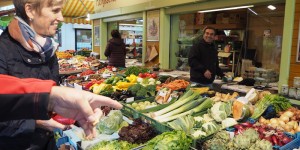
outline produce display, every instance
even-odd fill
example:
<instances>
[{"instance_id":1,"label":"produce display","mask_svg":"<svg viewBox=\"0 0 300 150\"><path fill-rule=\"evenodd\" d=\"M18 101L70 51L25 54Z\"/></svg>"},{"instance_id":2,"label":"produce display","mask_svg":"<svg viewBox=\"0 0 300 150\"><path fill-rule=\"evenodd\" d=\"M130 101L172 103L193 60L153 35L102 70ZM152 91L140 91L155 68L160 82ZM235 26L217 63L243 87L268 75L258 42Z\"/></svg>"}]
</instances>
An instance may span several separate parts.
<instances>
[{"instance_id":1,"label":"produce display","mask_svg":"<svg viewBox=\"0 0 300 150\"><path fill-rule=\"evenodd\" d=\"M268 150L279 148L288 145L294 142L293 148L299 148L300 134L300 111L297 107L293 107L288 99L282 96L265 91L250 90L244 98L240 93L235 92L231 93L222 93L206 87L190 87L190 83L184 80L160 75L152 72L148 69L134 66L126 68L116 68L112 66L105 66L96 70L88 69L76 75L67 77L67 83L82 86L82 90L86 90L98 94L108 96L122 103L124 107L122 110L111 110L109 107L101 106L105 116L100 119L96 126L99 136L107 135L112 136L118 136L108 140L92 139L92 143L85 149L96 150L132 149L135 148L147 150L154 149L162 150L177 149L181 150L194 148L211 150L215 149L222 150L248 149L252 150L261 149ZM78 57L80 61L85 59ZM83 141L88 139L81 138Z\"/></svg>"}]
</instances>

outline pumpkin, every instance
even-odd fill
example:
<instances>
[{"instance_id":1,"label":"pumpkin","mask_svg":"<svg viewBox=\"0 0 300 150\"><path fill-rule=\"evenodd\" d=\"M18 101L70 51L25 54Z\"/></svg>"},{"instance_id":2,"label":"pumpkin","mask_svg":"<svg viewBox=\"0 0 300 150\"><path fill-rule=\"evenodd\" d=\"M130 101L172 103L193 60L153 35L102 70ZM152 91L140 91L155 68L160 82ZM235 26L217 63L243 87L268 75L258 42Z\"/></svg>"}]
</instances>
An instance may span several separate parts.
<instances>
[{"instance_id":1,"label":"pumpkin","mask_svg":"<svg viewBox=\"0 0 300 150\"><path fill-rule=\"evenodd\" d=\"M248 118L251 114L249 106L244 104L243 103L236 100L236 101L233 102L232 110L233 116L234 119L238 121L239 120L243 120Z\"/></svg>"}]
</instances>

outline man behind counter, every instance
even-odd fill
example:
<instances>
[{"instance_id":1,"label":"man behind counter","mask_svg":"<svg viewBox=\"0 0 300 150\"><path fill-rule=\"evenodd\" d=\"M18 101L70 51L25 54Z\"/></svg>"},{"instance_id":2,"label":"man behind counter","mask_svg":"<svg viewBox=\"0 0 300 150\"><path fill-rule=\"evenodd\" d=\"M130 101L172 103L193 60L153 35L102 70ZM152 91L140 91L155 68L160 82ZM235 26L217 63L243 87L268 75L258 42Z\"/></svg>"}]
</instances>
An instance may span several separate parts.
<instances>
[{"instance_id":1,"label":"man behind counter","mask_svg":"<svg viewBox=\"0 0 300 150\"><path fill-rule=\"evenodd\" d=\"M214 42L214 38L216 33L215 29L211 27L206 27L204 30L202 39L194 44L191 49L189 53L188 61L190 68L190 80L192 84L195 84L201 86L206 86L211 87L216 75L223 77L224 75L222 71L219 66L218 58L217 54L218 54L217 50L213 42Z\"/></svg>"}]
</instances>

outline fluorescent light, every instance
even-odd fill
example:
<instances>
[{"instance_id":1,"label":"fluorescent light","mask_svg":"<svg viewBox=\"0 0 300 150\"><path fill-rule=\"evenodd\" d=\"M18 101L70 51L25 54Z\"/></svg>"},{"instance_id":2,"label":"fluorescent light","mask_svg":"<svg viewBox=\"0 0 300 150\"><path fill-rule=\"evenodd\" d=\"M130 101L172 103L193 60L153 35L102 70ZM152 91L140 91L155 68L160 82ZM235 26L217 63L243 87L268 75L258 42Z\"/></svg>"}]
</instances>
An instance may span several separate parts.
<instances>
[{"instance_id":1,"label":"fluorescent light","mask_svg":"<svg viewBox=\"0 0 300 150\"><path fill-rule=\"evenodd\" d=\"M275 10L277 8L275 6L271 5L270 5L267 7L271 10Z\"/></svg>"},{"instance_id":2,"label":"fluorescent light","mask_svg":"<svg viewBox=\"0 0 300 150\"><path fill-rule=\"evenodd\" d=\"M197 11L201 13L211 12L220 11L229 10L240 9L254 7L253 5L247 5L249 6L245 6L231 7L225 8L215 9L209 10Z\"/></svg>"},{"instance_id":3,"label":"fluorescent light","mask_svg":"<svg viewBox=\"0 0 300 150\"><path fill-rule=\"evenodd\" d=\"M250 8L247 9L253 13L253 14L258 15L255 11Z\"/></svg>"},{"instance_id":4,"label":"fluorescent light","mask_svg":"<svg viewBox=\"0 0 300 150\"><path fill-rule=\"evenodd\" d=\"M125 26L142 26L144 25L136 24L120 24L118 25Z\"/></svg>"}]
</instances>

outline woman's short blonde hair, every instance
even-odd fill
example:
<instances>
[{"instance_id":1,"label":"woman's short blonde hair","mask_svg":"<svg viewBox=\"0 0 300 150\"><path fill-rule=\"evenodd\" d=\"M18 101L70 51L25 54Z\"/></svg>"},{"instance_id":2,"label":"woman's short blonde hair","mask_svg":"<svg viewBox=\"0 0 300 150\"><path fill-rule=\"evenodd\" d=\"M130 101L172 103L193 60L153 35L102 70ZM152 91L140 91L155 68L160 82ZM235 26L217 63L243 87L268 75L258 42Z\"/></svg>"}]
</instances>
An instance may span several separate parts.
<instances>
[{"instance_id":1,"label":"woman's short blonde hair","mask_svg":"<svg viewBox=\"0 0 300 150\"><path fill-rule=\"evenodd\" d=\"M13 0L13 3L15 7L16 15L20 17L27 22L28 22L29 19L25 11L25 4L29 3L30 4L32 5L33 9L39 13L41 13L42 8L45 7L50 7L55 5L60 4L64 2L64 0Z\"/></svg>"}]
</instances>

